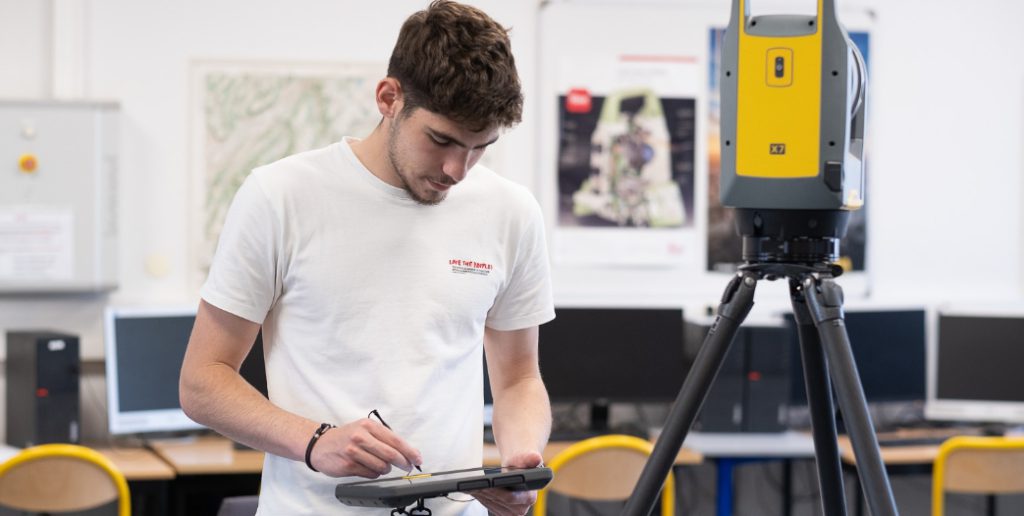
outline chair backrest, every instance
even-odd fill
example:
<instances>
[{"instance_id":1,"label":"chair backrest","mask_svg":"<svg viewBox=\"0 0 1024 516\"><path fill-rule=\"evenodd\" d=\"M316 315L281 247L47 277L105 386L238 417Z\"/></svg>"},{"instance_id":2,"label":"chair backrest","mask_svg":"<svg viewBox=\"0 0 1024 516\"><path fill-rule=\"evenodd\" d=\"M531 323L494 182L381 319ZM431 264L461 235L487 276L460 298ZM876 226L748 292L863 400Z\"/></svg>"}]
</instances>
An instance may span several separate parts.
<instances>
[{"instance_id":1,"label":"chair backrest","mask_svg":"<svg viewBox=\"0 0 1024 516\"><path fill-rule=\"evenodd\" d=\"M548 492L576 499L595 501L627 500L632 492L647 460L653 449L653 443L636 437L625 435L604 435L577 442L556 455L547 465L556 474L549 485L539 492L534 509L534 516L546 516ZM674 476L670 471L662 490L661 516L673 516L675 505L675 485Z\"/></svg>"},{"instance_id":2,"label":"chair backrest","mask_svg":"<svg viewBox=\"0 0 1024 516\"><path fill-rule=\"evenodd\" d=\"M0 505L19 510L38 512L65 512L91 509L118 500L118 516L130 516L130 495L125 478L109 459L89 448L70 444L44 444L23 450L16 455L0 465Z\"/></svg>"},{"instance_id":3,"label":"chair backrest","mask_svg":"<svg viewBox=\"0 0 1024 516\"><path fill-rule=\"evenodd\" d=\"M944 515L944 495L948 492L974 494L997 494L1024 493L1024 437L985 437L961 436L949 439L942 444L934 464L932 488L933 496L933 515Z\"/></svg>"},{"instance_id":4,"label":"chair backrest","mask_svg":"<svg viewBox=\"0 0 1024 516\"><path fill-rule=\"evenodd\" d=\"M234 496L224 498L216 516L255 516L258 508L258 501L259 497L256 495L248 495L244 496Z\"/></svg>"}]
</instances>

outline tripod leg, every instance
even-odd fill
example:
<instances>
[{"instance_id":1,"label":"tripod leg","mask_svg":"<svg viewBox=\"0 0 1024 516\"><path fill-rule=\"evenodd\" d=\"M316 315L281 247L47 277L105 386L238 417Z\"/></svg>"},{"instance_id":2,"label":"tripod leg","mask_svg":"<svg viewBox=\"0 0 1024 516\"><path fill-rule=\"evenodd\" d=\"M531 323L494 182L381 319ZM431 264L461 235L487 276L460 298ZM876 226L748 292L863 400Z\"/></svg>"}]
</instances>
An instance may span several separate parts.
<instances>
[{"instance_id":1,"label":"tripod leg","mask_svg":"<svg viewBox=\"0 0 1024 516\"><path fill-rule=\"evenodd\" d=\"M829 381L827 364L818 334L797 281L790 279L790 288L794 317L797 324L805 383L811 418L823 514L830 516L846 516L845 493L838 444L831 385Z\"/></svg>"},{"instance_id":2,"label":"tripod leg","mask_svg":"<svg viewBox=\"0 0 1024 516\"><path fill-rule=\"evenodd\" d=\"M747 272L733 278L726 289L718 309L718 315L700 349L669 414L666 423L627 503L623 511L623 516L649 516L662 486L713 382L722 364L737 330L751 309L757 278L755 274Z\"/></svg>"},{"instance_id":3,"label":"tripod leg","mask_svg":"<svg viewBox=\"0 0 1024 516\"><path fill-rule=\"evenodd\" d=\"M842 289L829 277L822 278L818 283L812 276L806 276L802 283L809 311L817 327L829 367L829 373L836 391L838 403L846 424L857 463L857 472L865 493L871 514L875 516L894 516L898 514L888 477L883 463L862 386L860 382L842 315Z\"/></svg>"}]
</instances>

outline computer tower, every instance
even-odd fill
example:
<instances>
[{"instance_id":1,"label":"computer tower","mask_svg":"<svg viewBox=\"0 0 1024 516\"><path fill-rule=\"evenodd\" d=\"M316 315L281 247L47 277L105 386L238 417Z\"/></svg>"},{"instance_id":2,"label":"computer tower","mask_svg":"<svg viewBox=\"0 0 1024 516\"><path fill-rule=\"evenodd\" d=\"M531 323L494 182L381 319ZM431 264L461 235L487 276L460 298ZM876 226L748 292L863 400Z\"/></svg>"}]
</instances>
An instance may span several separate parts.
<instances>
[{"instance_id":1,"label":"computer tower","mask_svg":"<svg viewBox=\"0 0 1024 516\"><path fill-rule=\"evenodd\" d=\"M80 373L79 340L77 336L51 331L13 331L6 334L7 349L6 374L6 442L12 446L25 447L46 443L77 443L79 439L80 418L79 401L79 379Z\"/></svg>"},{"instance_id":2,"label":"computer tower","mask_svg":"<svg viewBox=\"0 0 1024 516\"><path fill-rule=\"evenodd\" d=\"M743 432L744 405L743 407L746 370L746 339L741 330L737 334L712 385L709 390L694 427L697 430L705 432ZM687 355L695 357L709 329L709 325L687 322L685 337Z\"/></svg>"},{"instance_id":3,"label":"computer tower","mask_svg":"<svg viewBox=\"0 0 1024 516\"><path fill-rule=\"evenodd\" d=\"M747 340L746 344L747 352L746 392L744 418L744 432L778 432L786 429L790 392L789 328L785 327L752 326L745 329Z\"/></svg>"},{"instance_id":4,"label":"computer tower","mask_svg":"<svg viewBox=\"0 0 1024 516\"><path fill-rule=\"evenodd\" d=\"M693 428L705 432L776 432L786 430L790 383L789 332L788 327L762 326L742 326L738 330L717 376L712 384ZM695 355L709 330L710 324L687 323L686 343L688 352Z\"/></svg>"}]
</instances>

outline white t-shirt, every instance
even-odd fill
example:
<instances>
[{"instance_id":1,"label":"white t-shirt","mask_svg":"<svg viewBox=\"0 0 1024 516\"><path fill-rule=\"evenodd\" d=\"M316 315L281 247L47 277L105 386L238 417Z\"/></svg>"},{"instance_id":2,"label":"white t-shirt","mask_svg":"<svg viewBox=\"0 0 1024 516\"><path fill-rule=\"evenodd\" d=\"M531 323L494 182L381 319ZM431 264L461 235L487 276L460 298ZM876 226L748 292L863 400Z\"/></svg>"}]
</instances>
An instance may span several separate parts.
<instances>
[{"instance_id":1,"label":"white t-shirt","mask_svg":"<svg viewBox=\"0 0 1024 516\"><path fill-rule=\"evenodd\" d=\"M254 170L240 188L227 215L213 264L200 294L207 303L262 325L270 400L283 409L317 421L342 424L365 417L376 408L395 431L422 452L424 472L479 467L482 461L482 344L485 325L501 331L536 326L554 317L542 213L530 192L479 165L436 206L418 205L404 190L386 184L362 166L346 140L321 149L298 154ZM258 515L386 514L383 510L350 508L334 499L335 485L364 478L330 478L309 470L304 463L266 454ZM436 516L484 513L482 506L434 498L425 502Z\"/></svg>"}]
</instances>

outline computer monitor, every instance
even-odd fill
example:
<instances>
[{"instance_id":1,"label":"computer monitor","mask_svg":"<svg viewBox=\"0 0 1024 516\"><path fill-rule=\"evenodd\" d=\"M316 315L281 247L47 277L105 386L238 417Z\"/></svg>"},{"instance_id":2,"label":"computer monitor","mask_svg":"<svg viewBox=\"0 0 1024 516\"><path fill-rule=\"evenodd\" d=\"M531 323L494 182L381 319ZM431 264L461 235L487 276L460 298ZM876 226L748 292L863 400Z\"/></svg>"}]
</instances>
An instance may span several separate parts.
<instances>
[{"instance_id":1,"label":"computer monitor","mask_svg":"<svg viewBox=\"0 0 1024 516\"><path fill-rule=\"evenodd\" d=\"M1024 362L1024 313L999 315L944 312L936 315L936 336L929 341L928 355L927 396L924 414L929 420L970 421L1017 424L1024 423L1024 376L1020 367Z\"/></svg>"},{"instance_id":2,"label":"computer monitor","mask_svg":"<svg viewBox=\"0 0 1024 516\"><path fill-rule=\"evenodd\" d=\"M195 308L149 307L120 308L108 307L105 313L106 376L109 430L111 434L151 433L197 430L205 428L188 418L180 407L178 385L181 366L195 319ZM243 376L266 396L266 383L261 340L259 337L241 369Z\"/></svg>"},{"instance_id":3,"label":"computer monitor","mask_svg":"<svg viewBox=\"0 0 1024 516\"><path fill-rule=\"evenodd\" d=\"M607 427L607 403L612 402L670 402L676 398L690 367L684 348L684 321L682 308L592 308L556 307L556 319L540 326L540 370L552 402L584 402L592 405L591 429L600 430Z\"/></svg>"},{"instance_id":4,"label":"computer monitor","mask_svg":"<svg viewBox=\"0 0 1024 516\"><path fill-rule=\"evenodd\" d=\"M924 309L901 309L874 309L870 310L852 309L844 311L844 319L854 358L867 401L871 403L902 402L919 402L925 399L926 313ZM792 315L788 314L786 318L792 329L791 374L791 401L797 405L807 405L807 399L797 333Z\"/></svg>"}]
</instances>

